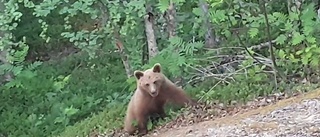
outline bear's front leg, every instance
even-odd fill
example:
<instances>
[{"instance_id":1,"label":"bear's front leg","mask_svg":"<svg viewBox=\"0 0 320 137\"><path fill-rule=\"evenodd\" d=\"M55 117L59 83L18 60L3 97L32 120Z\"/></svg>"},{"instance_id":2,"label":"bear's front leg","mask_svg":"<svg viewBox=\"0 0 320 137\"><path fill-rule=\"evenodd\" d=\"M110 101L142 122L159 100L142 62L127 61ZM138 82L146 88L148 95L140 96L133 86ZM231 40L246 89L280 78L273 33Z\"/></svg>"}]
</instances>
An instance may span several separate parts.
<instances>
[{"instance_id":1,"label":"bear's front leg","mask_svg":"<svg viewBox=\"0 0 320 137\"><path fill-rule=\"evenodd\" d=\"M161 118L162 120L167 116L165 112L164 107L161 107L158 111L159 118L158 116L157 120L158 122Z\"/></svg>"},{"instance_id":2,"label":"bear's front leg","mask_svg":"<svg viewBox=\"0 0 320 137\"><path fill-rule=\"evenodd\" d=\"M137 135L142 136L146 134L147 134L147 117L148 116L144 115L142 116L138 118L137 117L138 124L138 128L139 134Z\"/></svg>"},{"instance_id":3,"label":"bear's front leg","mask_svg":"<svg viewBox=\"0 0 320 137\"><path fill-rule=\"evenodd\" d=\"M163 106L159 111L158 113L161 119L163 119L168 116L166 114Z\"/></svg>"},{"instance_id":4,"label":"bear's front leg","mask_svg":"<svg viewBox=\"0 0 320 137\"><path fill-rule=\"evenodd\" d=\"M163 119L167 116L165 112L164 107L158 107L158 110L153 113L150 117L151 120L154 125L156 123L159 122L160 119L165 120Z\"/></svg>"}]
</instances>

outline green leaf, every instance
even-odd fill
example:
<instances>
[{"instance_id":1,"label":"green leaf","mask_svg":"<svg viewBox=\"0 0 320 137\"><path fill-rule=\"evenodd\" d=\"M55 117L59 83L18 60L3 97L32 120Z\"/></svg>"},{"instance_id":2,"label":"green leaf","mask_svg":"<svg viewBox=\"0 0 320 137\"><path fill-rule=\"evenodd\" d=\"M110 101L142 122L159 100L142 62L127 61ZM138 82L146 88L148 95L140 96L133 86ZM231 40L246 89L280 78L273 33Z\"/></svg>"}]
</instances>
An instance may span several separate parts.
<instances>
[{"instance_id":1,"label":"green leaf","mask_svg":"<svg viewBox=\"0 0 320 137\"><path fill-rule=\"evenodd\" d=\"M293 33L292 44L295 45L300 44L305 38L303 34L302 36L299 32L295 32Z\"/></svg>"},{"instance_id":2,"label":"green leaf","mask_svg":"<svg viewBox=\"0 0 320 137\"><path fill-rule=\"evenodd\" d=\"M55 118L54 122L55 124L58 123L62 123L65 119L65 117L59 117Z\"/></svg>"},{"instance_id":3,"label":"green leaf","mask_svg":"<svg viewBox=\"0 0 320 137\"><path fill-rule=\"evenodd\" d=\"M290 54L289 57L290 61L294 62L295 63L299 62L301 60L294 58L296 57L292 54Z\"/></svg>"},{"instance_id":4,"label":"green leaf","mask_svg":"<svg viewBox=\"0 0 320 137\"><path fill-rule=\"evenodd\" d=\"M280 12L274 12L273 15L274 16L280 20L281 21L286 21L287 17L286 15Z\"/></svg>"},{"instance_id":5,"label":"green leaf","mask_svg":"<svg viewBox=\"0 0 320 137\"><path fill-rule=\"evenodd\" d=\"M303 53L305 51L303 50L298 50L296 53L296 55L299 55Z\"/></svg>"},{"instance_id":6,"label":"green leaf","mask_svg":"<svg viewBox=\"0 0 320 137\"><path fill-rule=\"evenodd\" d=\"M312 52L307 52L305 56L309 59L314 55Z\"/></svg>"},{"instance_id":7,"label":"green leaf","mask_svg":"<svg viewBox=\"0 0 320 137\"><path fill-rule=\"evenodd\" d=\"M276 40L276 44L284 44L287 39L287 37L283 34L279 35L275 40Z\"/></svg>"},{"instance_id":8,"label":"green leaf","mask_svg":"<svg viewBox=\"0 0 320 137\"><path fill-rule=\"evenodd\" d=\"M211 6L212 8L222 4L223 2L223 0L210 0L211 2Z\"/></svg>"},{"instance_id":9,"label":"green leaf","mask_svg":"<svg viewBox=\"0 0 320 137\"><path fill-rule=\"evenodd\" d=\"M311 43L312 44L316 43L316 38L311 36L307 36L309 37L306 37L307 42Z\"/></svg>"},{"instance_id":10,"label":"green leaf","mask_svg":"<svg viewBox=\"0 0 320 137\"><path fill-rule=\"evenodd\" d=\"M251 38L255 38L253 37L257 36L258 32L259 32L258 28L250 28L249 30L249 34Z\"/></svg>"},{"instance_id":11,"label":"green leaf","mask_svg":"<svg viewBox=\"0 0 320 137\"><path fill-rule=\"evenodd\" d=\"M293 24L289 21L288 20L285 24L285 28L281 30L284 31L289 31L293 30Z\"/></svg>"},{"instance_id":12,"label":"green leaf","mask_svg":"<svg viewBox=\"0 0 320 137\"><path fill-rule=\"evenodd\" d=\"M309 52L313 47L310 46L305 48L305 52L309 53Z\"/></svg>"},{"instance_id":13,"label":"green leaf","mask_svg":"<svg viewBox=\"0 0 320 137\"><path fill-rule=\"evenodd\" d=\"M290 12L289 15L289 19L292 21L299 20L299 14L294 12Z\"/></svg>"},{"instance_id":14,"label":"green leaf","mask_svg":"<svg viewBox=\"0 0 320 137\"><path fill-rule=\"evenodd\" d=\"M169 4L169 0L159 0L158 6L159 10L163 13L168 9L170 2Z\"/></svg>"},{"instance_id":15,"label":"green leaf","mask_svg":"<svg viewBox=\"0 0 320 137\"><path fill-rule=\"evenodd\" d=\"M303 34L307 36L313 33L314 29L314 25L309 25L311 26L304 26L303 29Z\"/></svg>"},{"instance_id":16,"label":"green leaf","mask_svg":"<svg viewBox=\"0 0 320 137\"><path fill-rule=\"evenodd\" d=\"M65 82L69 81L69 79L71 75L70 73L68 76L67 74L67 76L63 78L63 82Z\"/></svg>"},{"instance_id":17,"label":"green leaf","mask_svg":"<svg viewBox=\"0 0 320 137\"><path fill-rule=\"evenodd\" d=\"M197 16L203 16L203 13L201 9L199 8L193 8L192 12Z\"/></svg>"},{"instance_id":18,"label":"green leaf","mask_svg":"<svg viewBox=\"0 0 320 137\"><path fill-rule=\"evenodd\" d=\"M283 60L286 56L285 52L283 51L285 50L280 49L278 55L279 53L280 58L283 58Z\"/></svg>"},{"instance_id":19,"label":"green leaf","mask_svg":"<svg viewBox=\"0 0 320 137\"><path fill-rule=\"evenodd\" d=\"M318 66L319 64L319 57L317 56L313 56L311 59L310 65L311 64L313 66Z\"/></svg>"},{"instance_id":20,"label":"green leaf","mask_svg":"<svg viewBox=\"0 0 320 137\"><path fill-rule=\"evenodd\" d=\"M74 115L75 114L80 110L72 107L74 106L69 107L71 108L65 108L64 113L65 115L70 116Z\"/></svg>"},{"instance_id":21,"label":"green leaf","mask_svg":"<svg viewBox=\"0 0 320 137\"><path fill-rule=\"evenodd\" d=\"M150 130L152 129L153 123L150 121L148 121L147 125L147 129Z\"/></svg>"},{"instance_id":22,"label":"green leaf","mask_svg":"<svg viewBox=\"0 0 320 137\"><path fill-rule=\"evenodd\" d=\"M301 60L304 65L308 64L309 58L305 57L307 56L302 56L302 60Z\"/></svg>"},{"instance_id":23,"label":"green leaf","mask_svg":"<svg viewBox=\"0 0 320 137\"><path fill-rule=\"evenodd\" d=\"M316 53L320 54L320 48L316 47L318 48L314 48L316 49L312 51L315 53Z\"/></svg>"}]
</instances>

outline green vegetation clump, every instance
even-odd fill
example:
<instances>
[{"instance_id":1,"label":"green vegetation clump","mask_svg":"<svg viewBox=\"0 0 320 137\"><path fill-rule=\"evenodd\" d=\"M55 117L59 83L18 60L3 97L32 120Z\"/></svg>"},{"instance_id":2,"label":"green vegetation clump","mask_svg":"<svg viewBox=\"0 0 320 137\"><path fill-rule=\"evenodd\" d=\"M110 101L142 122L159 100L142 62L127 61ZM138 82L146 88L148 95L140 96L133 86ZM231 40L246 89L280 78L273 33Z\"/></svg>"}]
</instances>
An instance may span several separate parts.
<instances>
[{"instance_id":1,"label":"green vegetation clump","mask_svg":"<svg viewBox=\"0 0 320 137\"><path fill-rule=\"evenodd\" d=\"M96 1L92 0L82 1L61 1L57 0L47 1L23 0L25 1L0 1L0 105L0 136L10 137L31 136L61 136L65 137L86 136L94 129L101 132L122 128L127 105L136 87L135 79L132 75L134 70L143 70L150 67L156 63L160 63L169 79L181 86L194 98L204 102L218 101L227 104L235 100L243 103L256 97L274 93L300 90L301 82L308 88L318 84L320 44L319 21L316 6L320 4L312 1L306 1L300 4L274 1L234 1L230 0L218 1L174 1L175 11L170 11L170 0L137 2L136 0L128 1ZM169 105L167 109L171 117L165 122L178 115L179 109ZM154 8L144 7L148 5Z\"/></svg>"}]
</instances>

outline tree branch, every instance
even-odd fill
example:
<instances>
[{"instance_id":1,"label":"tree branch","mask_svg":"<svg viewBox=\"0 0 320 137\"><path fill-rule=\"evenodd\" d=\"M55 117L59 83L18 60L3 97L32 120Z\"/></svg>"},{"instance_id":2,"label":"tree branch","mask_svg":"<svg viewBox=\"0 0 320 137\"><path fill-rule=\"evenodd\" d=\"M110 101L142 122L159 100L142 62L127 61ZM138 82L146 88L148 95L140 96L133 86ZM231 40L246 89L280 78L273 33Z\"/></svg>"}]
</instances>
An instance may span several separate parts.
<instances>
[{"instance_id":1,"label":"tree branch","mask_svg":"<svg viewBox=\"0 0 320 137\"><path fill-rule=\"evenodd\" d=\"M267 30L267 34L269 43L270 59L271 57L273 69L275 73L274 74L275 84L277 90L277 74L279 74L277 66L276 61L274 54L272 43L271 38L270 29L270 25L268 19L266 8L265 4L267 3L263 0L262 3L263 10L266 24Z\"/></svg>"}]
</instances>

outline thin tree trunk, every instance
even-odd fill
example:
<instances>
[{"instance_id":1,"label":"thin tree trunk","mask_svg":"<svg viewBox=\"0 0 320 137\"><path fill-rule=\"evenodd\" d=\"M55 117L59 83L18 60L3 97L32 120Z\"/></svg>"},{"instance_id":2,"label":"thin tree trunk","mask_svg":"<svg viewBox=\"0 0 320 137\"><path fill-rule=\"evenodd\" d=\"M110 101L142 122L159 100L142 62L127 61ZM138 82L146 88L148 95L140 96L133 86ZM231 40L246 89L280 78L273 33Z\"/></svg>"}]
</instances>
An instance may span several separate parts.
<instances>
[{"instance_id":1,"label":"thin tree trunk","mask_svg":"<svg viewBox=\"0 0 320 137\"><path fill-rule=\"evenodd\" d=\"M121 57L122 62L124 66L126 72L127 78L129 78L134 75L133 74L131 68L131 66L129 62L129 56L125 51L125 50L122 40L121 42L120 34L118 32L117 25L114 25L114 29L115 27L114 31L113 29L114 33L115 45L118 50ZM107 13L108 13L106 5L102 2L100 1L99 5L98 5L101 11L101 19L99 23L103 27L107 25L106 23L107 23L109 18Z\"/></svg>"},{"instance_id":2,"label":"thin tree trunk","mask_svg":"<svg viewBox=\"0 0 320 137\"><path fill-rule=\"evenodd\" d=\"M176 12L174 3L170 0L170 2L167 12L166 10L165 18L166 16L167 27L168 35L169 39L175 36L176 36ZM182 85L183 78L181 77L183 76L178 76L172 79L172 81L177 85ZM178 47L175 47L175 51L173 52L179 52L179 51Z\"/></svg>"},{"instance_id":3,"label":"thin tree trunk","mask_svg":"<svg viewBox=\"0 0 320 137\"><path fill-rule=\"evenodd\" d=\"M142 60L141 61L142 65L147 64L149 59L148 52L148 45L146 44L144 44L142 48Z\"/></svg>"},{"instance_id":4,"label":"thin tree trunk","mask_svg":"<svg viewBox=\"0 0 320 137\"><path fill-rule=\"evenodd\" d=\"M147 7L147 14L144 18L145 24L145 30L147 39L148 47L148 51L149 59L150 59L155 56L159 53L156 40L155 36L154 27L154 14L153 16L152 11L150 7L148 5Z\"/></svg>"},{"instance_id":5,"label":"thin tree trunk","mask_svg":"<svg viewBox=\"0 0 320 137\"><path fill-rule=\"evenodd\" d=\"M10 65L10 63L7 59L6 56L7 58L7 47L3 47L5 48L1 51L0 52L0 66L1 64L4 65ZM4 78L1 78L0 83L1 85L3 82L7 82L12 80L13 78L13 77L12 73L8 72L7 71L4 75ZM4 13L5 9L5 7L4 2L0 2L0 12L3 13ZM0 39L4 39L2 38L4 37L6 32L2 30L0 30ZM8 46L6 45L1 45L4 46ZM4 15L6 14L1 14Z\"/></svg>"},{"instance_id":6,"label":"thin tree trunk","mask_svg":"<svg viewBox=\"0 0 320 137\"><path fill-rule=\"evenodd\" d=\"M123 64L124 65L127 76L129 79L132 75L133 77L133 75L129 61L129 55L125 52L123 43L122 42L120 39L120 36L116 30L115 33L116 47L118 48Z\"/></svg>"},{"instance_id":7,"label":"thin tree trunk","mask_svg":"<svg viewBox=\"0 0 320 137\"><path fill-rule=\"evenodd\" d=\"M210 48L212 48L216 46L217 44L215 40L216 39L214 33L214 29L213 31L211 23L209 19L208 6L207 2L204 0L200 0L199 2L199 6L202 10L204 17L203 15L203 20L204 28L208 30L207 31L205 35L205 47Z\"/></svg>"},{"instance_id":8,"label":"thin tree trunk","mask_svg":"<svg viewBox=\"0 0 320 137\"><path fill-rule=\"evenodd\" d=\"M175 19L176 13L175 7L172 1L173 0L170 0L170 4L168 8L166 16L167 24L167 28L169 36L169 39L175 36L176 34L176 23Z\"/></svg>"}]
</instances>

